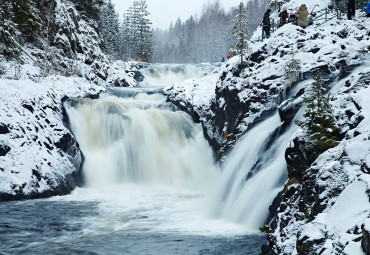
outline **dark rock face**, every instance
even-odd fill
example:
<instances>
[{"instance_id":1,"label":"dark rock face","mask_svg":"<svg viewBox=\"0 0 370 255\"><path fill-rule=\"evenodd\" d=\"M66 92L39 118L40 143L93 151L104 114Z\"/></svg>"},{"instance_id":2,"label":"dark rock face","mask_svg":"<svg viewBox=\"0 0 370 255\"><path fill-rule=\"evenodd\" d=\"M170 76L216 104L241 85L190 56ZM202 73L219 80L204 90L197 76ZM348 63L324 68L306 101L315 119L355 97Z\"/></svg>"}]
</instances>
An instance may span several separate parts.
<instances>
[{"instance_id":1,"label":"dark rock face","mask_svg":"<svg viewBox=\"0 0 370 255\"><path fill-rule=\"evenodd\" d=\"M297 179L297 181L302 181L304 171L309 168L318 156L318 153L314 152L309 148L313 148L313 144L307 142L301 137L297 137L293 139L290 145L285 152L285 158L287 163L288 169L288 175L289 179Z\"/></svg>"},{"instance_id":2,"label":"dark rock face","mask_svg":"<svg viewBox=\"0 0 370 255\"><path fill-rule=\"evenodd\" d=\"M0 157L2 156L6 156L6 155L11 149L10 147L2 145L0 145Z\"/></svg>"},{"instance_id":3,"label":"dark rock face","mask_svg":"<svg viewBox=\"0 0 370 255\"><path fill-rule=\"evenodd\" d=\"M134 78L137 82L141 82L145 79L144 78L143 74L139 71L135 71Z\"/></svg>"},{"instance_id":4,"label":"dark rock face","mask_svg":"<svg viewBox=\"0 0 370 255\"><path fill-rule=\"evenodd\" d=\"M61 139L56 143L55 144L56 147L60 149L69 156L69 159L76 169L78 169L77 173L68 178L70 181L72 177L75 177L75 180L72 180L71 184L75 184L75 187L80 186L82 182L81 173L81 169L83 162L83 156L78 144L75 138L69 133L65 133Z\"/></svg>"},{"instance_id":5,"label":"dark rock face","mask_svg":"<svg viewBox=\"0 0 370 255\"><path fill-rule=\"evenodd\" d=\"M4 124L0 123L0 134L8 134L10 132L8 127Z\"/></svg>"},{"instance_id":6,"label":"dark rock face","mask_svg":"<svg viewBox=\"0 0 370 255\"><path fill-rule=\"evenodd\" d=\"M362 233L363 233L361 241L361 246L363 250L366 255L370 255L370 231L363 226L362 227Z\"/></svg>"},{"instance_id":7,"label":"dark rock face","mask_svg":"<svg viewBox=\"0 0 370 255\"><path fill-rule=\"evenodd\" d=\"M355 85L350 83L345 86L341 101L333 102L335 107L335 117L344 131L348 130L344 137L348 140L348 145L341 147L339 146L322 154L314 145L305 140L303 135L298 136L292 141L285 154L288 167L289 178L282 195L282 201L277 211L276 223L277 227L274 234L269 235L269 242L263 250L271 250L279 254L290 254L284 251L284 240L295 239L294 248L298 254L313 255L323 251L328 248L323 244L332 237L324 226L318 235L302 231L307 224L317 224L316 216L331 207L340 194L351 184L348 167L356 169L358 177L363 173L368 174L368 166L361 157L367 158L366 153L360 156L349 147L353 143L367 151L368 134L363 134L364 129L359 127L364 119L361 113L361 106L354 100L359 91L367 86L370 80L369 73L361 73ZM359 226L347 231L352 234L354 242L361 242L362 248L367 255L370 250L369 244L370 234L363 225L361 233ZM333 245L336 254L340 254L346 244L338 242ZM363 145L357 144L363 141ZM276 240L281 241L278 245Z\"/></svg>"}]
</instances>

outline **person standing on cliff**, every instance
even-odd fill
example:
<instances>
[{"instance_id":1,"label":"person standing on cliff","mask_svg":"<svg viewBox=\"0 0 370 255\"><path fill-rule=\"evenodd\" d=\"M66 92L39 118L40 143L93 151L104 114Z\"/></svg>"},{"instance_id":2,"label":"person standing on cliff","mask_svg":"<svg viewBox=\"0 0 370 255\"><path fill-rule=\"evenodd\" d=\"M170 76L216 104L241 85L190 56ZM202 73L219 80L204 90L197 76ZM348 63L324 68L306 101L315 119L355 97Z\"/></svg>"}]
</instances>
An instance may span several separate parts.
<instances>
[{"instance_id":1,"label":"person standing on cliff","mask_svg":"<svg viewBox=\"0 0 370 255\"><path fill-rule=\"evenodd\" d=\"M355 15L355 0L348 0L347 7L347 8L348 13L347 14L348 20L352 20Z\"/></svg>"},{"instance_id":2,"label":"person standing on cliff","mask_svg":"<svg viewBox=\"0 0 370 255\"><path fill-rule=\"evenodd\" d=\"M266 38L269 38L270 36L270 32L271 24L270 19L271 9L267 9L267 10L264 15L262 23L263 27L263 30L266 36Z\"/></svg>"},{"instance_id":3,"label":"person standing on cliff","mask_svg":"<svg viewBox=\"0 0 370 255\"><path fill-rule=\"evenodd\" d=\"M282 26L287 23L288 16L287 7L285 6L284 5L283 10L279 15L280 19L280 23L279 26Z\"/></svg>"},{"instance_id":4,"label":"person standing on cliff","mask_svg":"<svg viewBox=\"0 0 370 255\"><path fill-rule=\"evenodd\" d=\"M305 29L308 25L308 12L306 4L302 4L299 9L298 12L298 25Z\"/></svg>"}]
</instances>

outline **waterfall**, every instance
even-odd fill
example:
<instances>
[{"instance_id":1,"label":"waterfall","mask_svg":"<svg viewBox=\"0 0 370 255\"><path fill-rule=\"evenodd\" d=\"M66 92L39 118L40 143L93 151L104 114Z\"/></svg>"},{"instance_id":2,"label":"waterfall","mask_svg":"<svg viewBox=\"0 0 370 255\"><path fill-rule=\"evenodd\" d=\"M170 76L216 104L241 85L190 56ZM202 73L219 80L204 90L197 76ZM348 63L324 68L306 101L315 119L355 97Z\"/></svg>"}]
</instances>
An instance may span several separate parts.
<instances>
[{"instance_id":1,"label":"waterfall","mask_svg":"<svg viewBox=\"0 0 370 255\"><path fill-rule=\"evenodd\" d=\"M285 150L293 134L297 131L298 127L293 124L286 130L282 130L282 123L278 113L275 114L258 124L244 135L237 143L225 162L223 166L222 175L213 194L209 200L209 212L213 216L244 225L249 231L258 231L258 227L262 227L269 213L268 209L275 197L280 192L287 177L287 173L285 157Z\"/></svg>"},{"instance_id":2,"label":"waterfall","mask_svg":"<svg viewBox=\"0 0 370 255\"><path fill-rule=\"evenodd\" d=\"M144 76L144 80L139 84L142 86L167 86L190 79L194 79L202 77L206 73L210 72L214 66L210 65L187 65L165 64L160 64L162 65L157 64L157 65L150 66L146 68L141 70L141 71Z\"/></svg>"},{"instance_id":3,"label":"waterfall","mask_svg":"<svg viewBox=\"0 0 370 255\"><path fill-rule=\"evenodd\" d=\"M204 138L201 125L196 125L186 113L172 111L164 96L158 94L132 93L133 96L122 98L110 95L101 95L98 100L84 99L78 99L71 101L65 105L72 129L79 143L85 158L83 173L86 185L93 188L99 188L128 183L143 184L162 184L201 190L207 189L218 175L219 171L215 166L211 149Z\"/></svg>"}]
</instances>

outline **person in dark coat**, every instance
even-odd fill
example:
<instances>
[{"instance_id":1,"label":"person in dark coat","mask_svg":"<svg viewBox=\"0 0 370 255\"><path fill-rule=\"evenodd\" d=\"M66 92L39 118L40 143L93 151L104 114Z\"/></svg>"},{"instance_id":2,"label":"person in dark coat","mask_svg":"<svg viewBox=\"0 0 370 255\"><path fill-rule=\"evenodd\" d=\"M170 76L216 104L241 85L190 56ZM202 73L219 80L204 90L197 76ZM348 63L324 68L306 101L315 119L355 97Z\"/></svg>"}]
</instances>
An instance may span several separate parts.
<instances>
[{"instance_id":1,"label":"person in dark coat","mask_svg":"<svg viewBox=\"0 0 370 255\"><path fill-rule=\"evenodd\" d=\"M263 30L266 36L266 38L269 38L270 36L270 32L271 24L270 19L271 9L267 9L267 10L264 15L262 23L263 27Z\"/></svg>"},{"instance_id":2,"label":"person in dark coat","mask_svg":"<svg viewBox=\"0 0 370 255\"><path fill-rule=\"evenodd\" d=\"M288 16L287 7L285 6L284 5L283 10L279 15L280 19L280 26L282 26L287 23Z\"/></svg>"},{"instance_id":3,"label":"person in dark coat","mask_svg":"<svg viewBox=\"0 0 370 255\"><path fill-rule=\"evenodd\" d=\"M347 12L348 10L347 17L348 15L348 20L352 20L355 15L355 0L348 0L347 7Z\"/></svg>"},{"instance_id":4,"label":"person in dark coat","mask_svg":"<svg viewBox=\"0 0 370 255\"><path fill-rule=\"evenodd\" d=\"M292 9L290 12L290 14L288 20L289 23L293 23L293 24L297 25L298 18L294 12L293 11Z\"/></svg>"},{"instance_id":5,"label":"person in dark coat","mask_svg":"<svg viewBox=\"0 0 370 255\"><path fill-rule=\"evenodd\" d=\"M370 0L367 4L366 13L367 13L367 17L370 17Z\"/></svg>"}]
</instances>

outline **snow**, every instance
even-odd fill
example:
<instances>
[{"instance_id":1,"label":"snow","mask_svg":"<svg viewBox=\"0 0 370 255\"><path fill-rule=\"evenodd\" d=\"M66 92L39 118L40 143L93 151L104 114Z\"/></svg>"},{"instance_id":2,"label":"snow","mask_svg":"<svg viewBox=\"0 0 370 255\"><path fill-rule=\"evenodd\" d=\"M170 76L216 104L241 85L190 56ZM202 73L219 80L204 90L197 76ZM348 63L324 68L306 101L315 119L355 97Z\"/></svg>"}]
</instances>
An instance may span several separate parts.
<instances>
[{"instance_id":1,"label":"snow","mask_svg":"<svg viewBox=\"0 0 370 255\"><path fill-rule=\"evenodd\" d=\"M222 145L223 139L218 139L226 128L222 125L218 131L212 119L217 107L222 111L228 111L231 107L223 96L225 91L237 91L237 96L234 100L246 105L246 112L235 129L241 134L248 131L250 126L265 112L283 105L285 100L293 97L312 83L312 75L321 70L329 81L331 97L335 118L345 137L338 146L323 153L304 174L309 177L315 175L314 182L318 200L325 209L309 222L298 206L302 184L294 185L297 196L286 202L286 209L278 214L278 226L272 238L276 238L273 250L278 254L298 254L297 242L299 237L307 236L309 240L315 241L312 252L319 254L363 254L359 240L360 233L355 230L363 224L369 229L370 204L368 196L370 188L370 178L368 174L370 167L370 99L369 76L370 78L369 35L370 19L366 18L358 11L356 21L340 20L334 19L320 26L316 24L305 29L289 24L280 28L268 39L261 41L261 30L257 30L252 36L251 50L257 63L237 75L235 71L239 62L238 56L229 59L217 72L203 78L177 84L166 88L166 92L171 100L193 109L198 114L210 137L215 139ZM290 81L285 76L285 66L292 58L291 51L295 51L294 59L300 59L304 80L290 89ZM316 3L315 12L326 8L330 1L313 0L307 4L310 12ZM286 3L288 9L300 7L301 1L292 0ZM340 63L353 67L347 72L345 68L343 78L338 78L342 71ZM295 106L302 102L302 96L285 103ZM283 229L279 227L280 222L288 223ZM275 12L271 17L278 19ZM195 89L198 83L202 89ZM302 135L300 130L296 136ZM212 109L208 104L213 104Z\"/></svg>"},{"instance_id":2,"label":"snow","mask_svg":"<svg viewBox=\"0 0 370 255\"><path fill-rule=\"evenodd\" d=\"M69 78L57 76L51 76L39 83L36 83L28 79L22 80L18 80L0 79L0 105L1 119L0 123L4 124L9 128L10 133L0 135L0 144L7 145L11 149L6 156L0 157L0 193L15 194L22 191L26 196L32 193L41 193L47 190L51 190L57 186L61 178L75 171L79 171L72 164L68 156L54 146L64 134L69 133L69 130L64 126L62 112L62 98L83 96L89 94L96 94L104 89L89 83L84 79L80 78ZM33 171L37 171L42 176L40 180L36 180ZM30 69L26 65L25 70Z\"/></svg>"}]
</instances>

